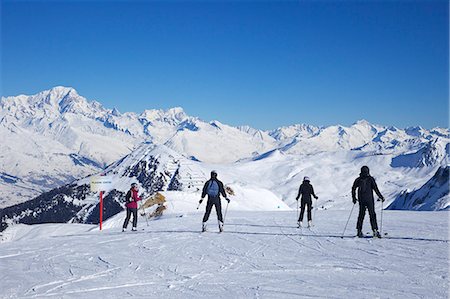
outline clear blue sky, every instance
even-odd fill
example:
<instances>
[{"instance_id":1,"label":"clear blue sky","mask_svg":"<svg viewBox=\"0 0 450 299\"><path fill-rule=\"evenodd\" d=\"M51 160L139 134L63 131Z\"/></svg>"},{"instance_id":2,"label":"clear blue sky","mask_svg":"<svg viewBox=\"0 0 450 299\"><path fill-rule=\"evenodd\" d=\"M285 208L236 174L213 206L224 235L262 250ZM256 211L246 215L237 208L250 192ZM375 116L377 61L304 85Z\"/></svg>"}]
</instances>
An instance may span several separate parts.
<instances>
[{"instance_id":1,"label":"clear blue sky","mask_svg":"<svg viewBox=\"0 0 450 299\"><path fill-rule=\"evenodd\" d=\"M71 2L53 1L1 1L2 95L32 94L57 85L71 86L88 99L97 99L109 108L117 107L121 111L141 112L145 109L182 106L188 114L207 120L215 119L231 125L247 124L264 130L295 123L321 125L339 124L348 125L360 119L380 124L402 127L420 125L425 127L448 126L449 61L448 16L448 1L404 1L296 1L284 2L224 1L220 2L200 1L75 1Z\"/></svg>"}]
</instances>

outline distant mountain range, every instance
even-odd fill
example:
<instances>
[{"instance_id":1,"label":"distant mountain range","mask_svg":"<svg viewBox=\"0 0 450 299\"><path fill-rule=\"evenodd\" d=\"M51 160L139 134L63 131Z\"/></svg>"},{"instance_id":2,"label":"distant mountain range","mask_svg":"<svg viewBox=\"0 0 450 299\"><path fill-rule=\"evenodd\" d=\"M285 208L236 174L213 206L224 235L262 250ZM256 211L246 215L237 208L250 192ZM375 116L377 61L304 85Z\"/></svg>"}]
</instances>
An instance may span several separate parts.
<instances>
[{"instance_id":1,"label":"distant mountain range","mask_svg":"<svg viewBox=\"0 0 450 299\"><path fill-rule=\"evenodd\" d=\"M335 181L351 183L348 176L354 177L362 163L367 164L385 180L381 183L393 198L420 188L435 175L448 182L448 172L437 170L446 167L450 141L450 130L446 128L425 129L420 127L401 129L390 126L373 125L363 119L349 127L339 126L318 127L301 124L264 131L245 126L237 127L229 126L216 121L207 122L188 115L180 107L167 110L146 110L140 114L129 112L121 113L116 109L106 109L99 102L86 100L72 88L56 87L31 96L2 97L0 103L0 135L4 141L0 145L0 207L6 207L32 200L24 206L11 208L16 216L26 210L36 215L43 212L44 206L57 206L66 205L64 221L96 222L89 212L96 208L96 202L85 185L90 175L105 171L117 175L118 186L107 198L114 207L111 211L121 209L121 197L131 181L138 181L148 195L157 190L177 189L184 190L190 185L197 189L207 177L210 167L223 169L223 175L238 184L249 184L270 190L289 204L302 175L307 173L316 177L316 182L326 185L328 206L339 208L342 198L348 196L348 186L341 187ZM448 183L441 193L447 193L447 199L437 205L421 205L434 209L448 209ZM407 207L414 210L414 204L408 202ZM186 170L185 166L194 170L192 175ZM91 196L92 206L85 205ZM44 213L41 220L51 218ZM38 214L35 209L38 205L41 209Z\"/></svg>"}]
</instances>

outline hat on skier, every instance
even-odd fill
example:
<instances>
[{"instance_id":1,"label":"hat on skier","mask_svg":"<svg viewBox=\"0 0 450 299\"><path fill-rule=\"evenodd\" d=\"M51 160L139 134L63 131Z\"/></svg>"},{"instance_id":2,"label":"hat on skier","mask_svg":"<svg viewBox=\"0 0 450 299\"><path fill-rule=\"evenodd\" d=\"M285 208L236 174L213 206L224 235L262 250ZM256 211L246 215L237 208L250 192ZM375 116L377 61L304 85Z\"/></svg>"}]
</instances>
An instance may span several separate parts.
<instances>
[{"instance_id":1,"label":"hat on skier","mask_svg":"<svg viewBox=\"0 0 450 299\"><path fill-rule=\"evenodd\" d=\"M211 173L211 177L216 177L217 175L217 171L216 170L212 170Z\"/></svg>"},{"instance_id":2,"label":"hat on skier","mask_svg":"<svg viewBox=\"0 0 450 299\"><path fill-rule=\"evenodd\" d=\"M139 186L136 184L138 183L132 183L131 186L131 188Z\"/></svg>"},{"instance_id":3,"label":"hat on skier","mask_svg":"<svg viewBox=\"0 0 450 299\"><path fill-rule=\"evenodd\" d=\"M306 181L310 181L310 178L307 176L305 176L303 180Z\"/></svg>"},{"instance_id":4,"label":"hat on skier","mask_svg":"<svg viewBox=\"0 0 450 299\"><path fill-rule=\"evenodd\" d=\"M361 169L361 174L364 175L369 175L369 167L367 166L362 166Z\"/></svg>"}]
</instances>

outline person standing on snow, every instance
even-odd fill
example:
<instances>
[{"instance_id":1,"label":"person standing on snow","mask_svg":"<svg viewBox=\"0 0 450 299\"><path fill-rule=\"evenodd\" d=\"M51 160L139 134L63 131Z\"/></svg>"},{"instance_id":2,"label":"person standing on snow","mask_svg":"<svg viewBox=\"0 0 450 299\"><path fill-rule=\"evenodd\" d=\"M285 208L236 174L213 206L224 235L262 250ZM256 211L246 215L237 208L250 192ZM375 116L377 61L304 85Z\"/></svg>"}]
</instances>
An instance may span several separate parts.
<instances>
[{"instance_id":1,"label":"person standing on snow","mask_svg":"<svg viewBox=\"0 0 450 299\"><path fill-rule=\"evenodd\" d=\"M137 202L141 200L141 199L138 195L138 190L139 192L138 186L136 183L132 183L130 189L127 193L125 199L126 197L126 210L127 212L125 220L123 226L122 232L125 232L131 216L132 213L133 215L133 220L132 231L136 231L137 225L137 213L138 207Z\"/></svg>"},{"instance_id":2,"label":"person standing on snow","mask_svg":"<svg viewBox=\"0 0 450 299\"><path fill-rule=\"evenodd\" d=\"M312 227L312 217L311 213L312 207L312 203L311 194L315 199L319 198L315 195L313 187L310 183L310 181L309 177L305 176L302 184L300 185L298 194L296 198L297 202L299 199L301 195L301 210L300 215L298 221L298 226L302 228L302 223L304 215L305 209L306 206L307 208L308 227Z\"/></svg>"},{"instance_id":3,"label":"person standing on snow","mask_svg":"<svg viewBox=\"0 0 450 299\"><path fill-rule=\"evenodd\" d=\"M369 174L369 168L366 166L362 166L360 176L355 180L352 189L352 196L353 204L356 204L356 201L359 201L359 214L356 228L358 237L363 237L362 228L364 218L366 209L369 211L370 221L373 232L374 237L382 238L378 230L373 193L374 190L378 197L384 202L384 198L380 192L378 188L374 178ZM358 197L356 197L356 189L358 189Z\"/></svg>"},{"instance_id":4,"label":"person standing on snow","mask_svg":"<svg viewBox=\"0 0 450 299\"><path fill-rule=\"evenodd\" d=\"M219 223L219 229L222 233L223 229L223 220L221 208L220 194L229 202L231 201L227 197L224 187L222 182L217 179L217 172L213 170L211 173L211 178L205 184L203 188L201 199L198 204L201 204L205 196L208 195L208 199L205 213L203 218L202 229L203 232L206 231L206 222L208 221L213 205L215 206L216 211Z\"/></svg>"}]
</instances>

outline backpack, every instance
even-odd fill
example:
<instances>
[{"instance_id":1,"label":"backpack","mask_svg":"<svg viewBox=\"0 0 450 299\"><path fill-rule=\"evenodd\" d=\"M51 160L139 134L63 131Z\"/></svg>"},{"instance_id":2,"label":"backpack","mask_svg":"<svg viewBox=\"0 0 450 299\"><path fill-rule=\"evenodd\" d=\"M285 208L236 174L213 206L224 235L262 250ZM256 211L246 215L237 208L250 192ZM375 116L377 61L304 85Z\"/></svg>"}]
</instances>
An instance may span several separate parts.
<instances>
[{"instance_id":1,"label":"backpack","mask_svg":"<svg viewBox=\"0 0 450 299\"><path fill-rule=\"evenodd\" d=\"M219 194L219 187L218 183L214 180L211 180L208 187L207 188L207 194L212 197L217 197Z\"/></svg>"},{"instance_id":2,"label":"backpack","mask_svg":"<svg viewBox=\"0 0 450 299\"><path fill-rule=\"evenodd\" d=\"M360 180L359 188L361 193L367 193L371 191L372 191L371 178L369 177L367 177Z\"/></svg>"},{"instance_id":3,"label":"backpack","mask_svg":"<svg viewBox=\"0 0 450 299\"><path fill-rule=\"evenodd\" d=\"M125 200L126 198L126 202L132 202L133 200L131 192L131 190L130 190L126 193Z\"/></svg>"}]
</instances>

